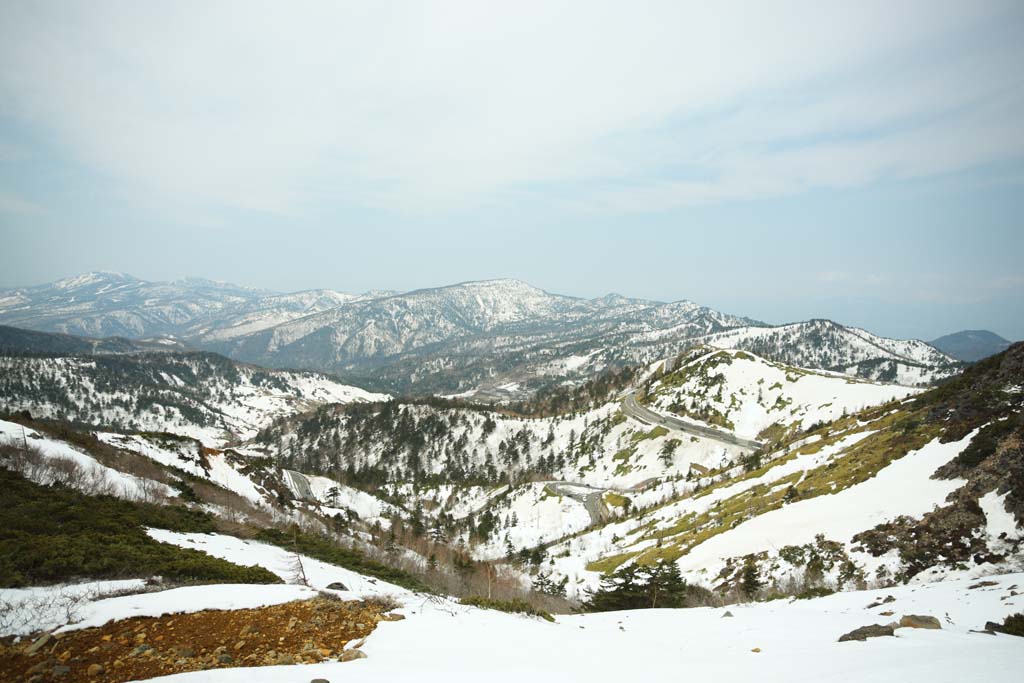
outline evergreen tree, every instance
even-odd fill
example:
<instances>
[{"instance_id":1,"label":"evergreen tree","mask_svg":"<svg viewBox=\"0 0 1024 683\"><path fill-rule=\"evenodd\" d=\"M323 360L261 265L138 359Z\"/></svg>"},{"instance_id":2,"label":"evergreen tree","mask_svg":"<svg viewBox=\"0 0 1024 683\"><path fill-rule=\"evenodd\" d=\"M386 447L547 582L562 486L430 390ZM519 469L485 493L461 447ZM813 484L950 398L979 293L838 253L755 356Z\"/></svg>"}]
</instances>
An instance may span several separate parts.
<instances>
[{"instance_id":1,"label":"evergreen tree","mask_svg":"<svg viewBox=\"0 0 1024 683\"><path fill-rule=\"evenodd\" d=\"M741 575L740 587L745 596L749 599L754 598L763 585L763 581L759 577L757 566L752 556L746 558Z\"/></svg>"}]
</instances>

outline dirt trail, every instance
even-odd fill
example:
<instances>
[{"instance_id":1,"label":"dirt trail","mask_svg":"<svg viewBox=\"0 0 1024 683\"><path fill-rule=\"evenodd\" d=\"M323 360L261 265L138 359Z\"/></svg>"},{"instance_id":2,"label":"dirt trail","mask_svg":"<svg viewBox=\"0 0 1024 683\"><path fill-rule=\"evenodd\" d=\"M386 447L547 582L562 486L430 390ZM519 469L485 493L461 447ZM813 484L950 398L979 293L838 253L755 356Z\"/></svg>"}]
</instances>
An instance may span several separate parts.
<instances>
[{"instance_id":1,"label":"dirt trail","mask_svg":"<svg viewBox=\"0 0 1024 683\"><path fill-rule=\"evenodd\" d=\"M167 615L158 618L138 617L53 636L32 654L26 653L33 641L14 644L10 638L0 641L0 681L27 681L34 683L93 681L107 683L116 683L189 671L230 667L309 663L338 658L347 643L368 636L379 621L400 619L400 615L386 615L380 605L368 602L345 602L322 597L263 608Z\"/></svg>"}]
</instances>

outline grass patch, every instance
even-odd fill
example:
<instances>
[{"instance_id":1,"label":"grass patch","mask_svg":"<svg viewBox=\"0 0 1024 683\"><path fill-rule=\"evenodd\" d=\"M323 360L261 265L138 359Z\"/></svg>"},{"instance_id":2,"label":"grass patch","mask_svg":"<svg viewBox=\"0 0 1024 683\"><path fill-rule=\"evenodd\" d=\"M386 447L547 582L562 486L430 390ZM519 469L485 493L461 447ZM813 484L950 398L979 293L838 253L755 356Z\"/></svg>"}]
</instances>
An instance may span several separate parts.
<instances>
[{"instance_id":1,"label":"grass patch","mask_svg":"<svg viewBox=\"0 0 1024 683\"><path fill-rule=\"evenodd\" d=\"M614 473L615 476L624 476L629 474L633 469L629 461L635 453L635 446L618 451L611 459L617 463Z\"/></svg>"},{"instance_id":2,"label":"grass patch","mask_svg":"<svg viewBox=\"0 0 1024 683\"><path fill-rule=\"evenodd\" d=\"M649 440L665 436L670 432L664 427L659 425L654 427L648 432L637 432L630 438L634 444L644 440Z\"/></svg>"},{"instance_id":3,"label":"grass patch","mask_svg":"<svg viewBox=\"0 0 1024 683\"><path fill-rule=\"evenodd\" d=\"M546 611L535 608L528 603L520 599L504 600L492 599L480 596L470 596L460 600L461 604L480 608L500 611L508 613L521 614L538 617L550 622L555 622L554 617Z\"/></svg>"},{"instance_id":4,"label":"grass patch","mask_svg":"<svg viewBox=\"0 0 1024 683\"><path fill-rule=\"evenodd\" d=\"M605 503L611 506L625 508L631 504L631 500L628 497L615 492L610 491L605 493L604 498Z\"/></svg>"},{"instance_id":5,"label":"grass patch","mask_svg":"<svg viewBox=\"0 0 1024 683\"><path fill-rule=\"evenodd\" d=\"M587 571L598 572L604 574L613 572L620 566L637 555L634 553L624 553L622 554L614 555L599 559L589 563L585 567Z\"/></svg>"}]
</instances>

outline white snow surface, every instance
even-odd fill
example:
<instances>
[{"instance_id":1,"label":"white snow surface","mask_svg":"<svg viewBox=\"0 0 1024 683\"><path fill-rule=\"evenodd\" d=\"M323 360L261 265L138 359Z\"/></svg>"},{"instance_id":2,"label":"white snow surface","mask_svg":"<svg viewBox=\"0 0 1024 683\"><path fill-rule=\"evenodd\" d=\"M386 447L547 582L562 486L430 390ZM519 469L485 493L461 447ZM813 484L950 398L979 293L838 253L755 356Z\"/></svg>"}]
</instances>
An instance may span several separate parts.
<instances>
[{"instance_id":1,"label":"white snow surface","mask_svg":"<svg viewBox=\"0 0 1024 683\"><path fill-rule=\"evenodd\" d=\"M295 581L295 554L276 546L220 534L182 533L158 529L147 529L147 533L157 541L201 551L243 566L260 566L276 574L286 581ZM340 582L346 586L347 591L333 591L347 599L355 599L376 595L389 595L399 597L408 597L414 595L404 588L305 556L300 556L305 574L311 587L315 589L326 589L329 584Z\"/></svg>"},{"instance_id":2,"label":"white snow surface","mask_svg":"<svg viewBox=\"0 0 1024 683\"><path fill-rule=\"evenodd\" d=\"M92 604L105 596L122 592L143 590L145 582L141 579L98 581L23 588L0 588L0 637L11 635L17 636L30 634L42 630L52 630L67 624L69 620L76 622L93 613Z\"/></svg>"},{"instance_id":3,"label":"white snow surface","mask_svg":"<svg viewBox=\"0 0 1024 683\"><path fill-rule=\"evenodd\" d=\"M966 483L961 479L943 480L929 478L934 471L958 455L977 432L973 432L960 441L943 443L936 439L916 451L912 451L883 469L873 478L837 493L797 502L755 517L728 532L715 536L701 544L679 559L678 563L684 572L700 571L715 566L722 560L764 550L813 542L816 534L823 533L831 540L848 542L853 535L901 515L918 517L944 502L947 495Z\"/></svg>"},{"instance_id":4,"label":"white snow surface","mask_svg":"<svg viewBox=\"0 0 1024 683\"><path fill-rule=\"evenodd\" d=\"M107 493L129 500L149 500L155 495L174 498L180 493L162 483L128 474L101 464L92 457L65 442L50 438L30 428L25 428L19 424L0 420L0 441L18 444L27 443L29 447L35 447L47 459L53 461L70 461L79 467L80 475L70 478L66 483L88 493ZM57 473L52 467L47 469L22 473L37 483L47 485L54 483Z\"/></svg>"},{"instance_id":5,"label":"white snow surface","mask_svg":"<svg viewBox=\"0 0 1024 683\"><path fill-rule=\"evenodd\" d=\"M264 492L247 476L234 467L225 453L214 453L199 455L196 442L182 442L170 440L161 440L157 437L152 438L140 435L124 435L112 433L97 433L97 439L116 447L135 452L165 465L181 469L191 474L208 480L239 495L257 505L265 505Z\"/></svg>"},{"instance_id":6,"label":"white snow surface","mask_svg":"<svg viewBox=\"0 0 1024 683\"><path fill-rule=\"evenodd\" d=\"M362 648L368 658L349 663L328 662L301 667L232 668L175 675L154 680L197 683L273 683L321 678L333 681L507 682L632 680L640 676L644 681L789 682L853 681L871 683L902 681L948 682L1017 680L1024 657L1024 641L1017 637L970 632L1024 608L1024 595L1009 597L1010 587L1024 585L1024 573L994 577L998 586L969 590L967 580L872 591L841 593L818 599L728 606L734 618L722 618L725 609L646 610L558 617L556 623L460 606L449 602L408 604L405 621L381 623ZM862 625L885 623L904 614L934 615L942 621L942 630L897 628L896 635L859 642L836 642L839 636ZM866 605L891 594L896 601L870 610ZM896 617L879 616L884 609L896 611Z\"/></svg>"},{"instance_id":7,"label":"white snow surface","mask_svg":"<svg viewBox=\"0 0 1024 683\"><path fill-rule=\"evenodd\" d=\"M108 622L135 617L156 617L168 614L197 612L207 610L226 610L249 609L316 597L315 589L298 585L217 584L213 585L192 586L109 598L90 603L86 607L81 621L61 627L59 632L102 626Z\"/></svg>"},{"instance_id":8,"label":"white snow surface","mask_svg":"<svg viewBox=\"0 0 1024 683\"><path fill-rule=\"evenodd\" d=\"M725 416L734 426L730 431L743 438L756 439L761 431L772 425L796 425L800 430L819 422L828 422L865 408L918 393L918 389L857 379L841 374L792 367L769 361L748 352L725 349L710 349L675 372L688 378L683 383L668 385L661 380L652 387L651 406L661 412L670 412L672 404L683 404L690 410L712 410Z\"/></svg>"}]
</instances>

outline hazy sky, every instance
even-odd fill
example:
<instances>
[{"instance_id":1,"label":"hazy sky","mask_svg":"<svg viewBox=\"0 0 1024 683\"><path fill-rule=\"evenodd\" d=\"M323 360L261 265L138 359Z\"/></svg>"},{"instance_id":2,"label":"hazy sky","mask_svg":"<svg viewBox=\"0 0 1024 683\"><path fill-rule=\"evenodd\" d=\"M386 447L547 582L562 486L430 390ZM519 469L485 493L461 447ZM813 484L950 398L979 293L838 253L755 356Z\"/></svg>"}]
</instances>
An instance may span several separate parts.
<instances>
[{"instance_id":1,"label":"hazy sky","mask_svg":"<svg viewBox=\"0 0 1024 683\"><path fill-rule=\"evenodd\" d=\"M119 270L152 280L199 276L276 289L409 289L491 277L517 277L554 292L591 297L610 292L666 300L685 298L773 323L824 316L893 336L933 337L956 329L984 327L1013 339L1024 335L1024 3L979 1L750 3L546 2L316 3L3 2L0 17L0 286L35 284L94 269Z\"/></svg>"}]
</instances>

